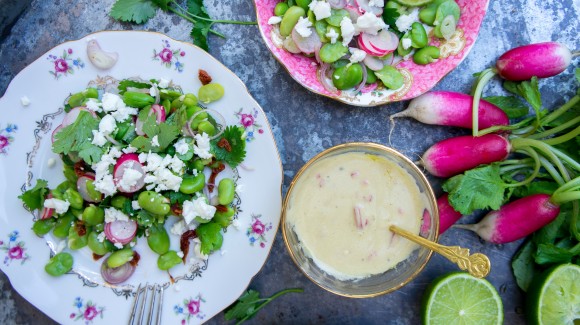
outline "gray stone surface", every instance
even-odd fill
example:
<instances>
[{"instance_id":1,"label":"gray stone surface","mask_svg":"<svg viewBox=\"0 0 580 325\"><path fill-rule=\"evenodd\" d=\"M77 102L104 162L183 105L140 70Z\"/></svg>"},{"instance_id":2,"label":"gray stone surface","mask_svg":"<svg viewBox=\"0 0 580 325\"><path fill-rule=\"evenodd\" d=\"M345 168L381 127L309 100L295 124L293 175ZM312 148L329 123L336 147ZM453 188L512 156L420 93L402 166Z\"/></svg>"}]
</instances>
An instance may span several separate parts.
<instances>
[{"instance_id":1,"label":"gray stone surface","mask_svg":"<svg viewBox=\"0 0 580 325\"><path fill-rule=\"evenodd\" d=\"M284 191L297 170L310 158L325 148L348 141L372 141L390 145L412 158L418 157L428 146L441 139L464 133L460 130L441 127L426 126L410 120L399 120L389 143L388 136L390 130L389 115L404 108L407 103L397 103L375 108L351 107L311 93L295 82L268 52L255 26L220 25L216 28L229 37L225 40L214 37L210 39L211 53L241 78L266 112L274 131L284 167ZM331 294L313 284L300 273L289 257L279 231L266 265L251 282L250 287L268 295L288 287L302 287L306 292L282 297L260 312L250 323L305 324L379 324L415 324L420 322L420 301L427 284L440 275L457 269L442 257L434 256L425 269L413 282L392 294L370 299L348 299ZM119 23L107 16L114 0L34 0L16 22L8 35L0 40L0 95L4 92L10 81L27 65L54 46L64 41L78 39L92 32L104 30L149 30L162 32L178 40L189 41L190 24L175 16L161 13L147 24L139 26ZM528 43L552 40L563 42L573 49L578 49L580 0L492 0L479 37L468 58L435 88L467 92L472 81L472 73L483 70L508 48ZM511 274L510 261L520 242L503 245L492 245L484 243L472 234L452 228L440 239L443 244L461 245L486 254L492 259L493 270L488 279L500 291L504 305L506 325L524 323L521 313L523 296ZM52 320L22 298L12 288L6 276L0 272L0 324L52 324ZM249 20L255 17L254 6L251 0L205 0L212 18ZM553 107L572 95L573 84L568 77L559 76L542 82L545 107ZM496 81L486 89L486 94L497 94L500 90L500 82ZM211 324L226 323L222 313L207 322ZM441 192L439 179L430 178L437 192ZM479 215L465 217L463 222L478 220ZM3 11L11 2L1 1Z\"/></svg>"}]
</instances>

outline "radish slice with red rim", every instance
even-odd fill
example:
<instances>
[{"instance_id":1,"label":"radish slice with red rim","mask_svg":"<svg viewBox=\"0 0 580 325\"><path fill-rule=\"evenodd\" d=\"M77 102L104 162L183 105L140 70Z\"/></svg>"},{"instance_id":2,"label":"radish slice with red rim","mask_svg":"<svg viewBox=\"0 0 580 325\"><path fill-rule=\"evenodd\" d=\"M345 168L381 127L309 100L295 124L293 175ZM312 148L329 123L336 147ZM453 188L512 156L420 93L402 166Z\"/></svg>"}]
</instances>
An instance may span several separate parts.
<instances>
[{"instance_id":1,"label":"radish slice with red rim","mask_svg":"<svg viewBox=\"0 0 580 325\"><path fill-rule=\"evenodd\" d=\"M367 0L355 0L355 2L358 6L361 12L369 12L377 16L381 15L383 12L383 8L379 7L371 6L369 2L371 1Z\"/></svg>"},{"instance_id":2,"label":"radish slice with red rim","mask_svg":"<svg viewBox=\"0 0 580 325\"><path fill-rule=\"evenodd\" d=\"M112 284L118 284L123 282L130 278L134 272L136 268L132 263L126 263L116 268L112 268L108 267L107 262L108 258L103 261L101 268L101 274L103 278L107 283Z\"/></svg>"},{"instance_id":3,"label":"radish slice with red rim","mask_svg":"<svg viewBox=\"0 0 580 325\"><path fill-rule=\"evenodd\" d=\"M87 173L85 174L80 176L77 180L77 189L84 201L90 202L93 203L97 203L102 201L102 193L99 197L93 196L91 196L87 187L87 182L96 180L95 179L95 174L91 173Z\"/></svg>"},{"instance_id":4,"label":"radish slice with red rim","mask_svg":"<svg viewBox=\"0 0 580 325\"><path fill-rule=\"evenodd\" d=\"M104 231L105 235L107 239L114 243L119 243L123 245L128 244L135 237L137 229L137 222L131 219L127 221L118 220L111 222L105 224Z\"/></svg>"},{"instance_id":5,"label":"radish slice with red rim","mask_svg":"<svg viewBox=\"0 0 580 325\"><path fill-rule=\"evenodd\" d=\"M40 214L40 219L47 219L52 217L54 213L55 210L56 209L43 207ZM53 196L50 192L45 199L49 199L53 198Z\"/></svg>"},{"instance_id":6,"label":"radish slice with red rim","mask_svg":"<svg viewBox=\"0 0 580 325\"><path fill-rule=\"evenodd\" d=\"M60 125L55 128L55 129L52 133L51 138L53 144L55 142L57 133L61 131L64 128L63 125Z\"/></svg>"},{"instance_id":7,"label":"radish slice with red rim","mask_svg":"<svg viewBox=\"0 0 580 325\"><path fill-rule=\"evenodd\" d=\"M385 63L384 61L375 56L367 55L363 60L363 61L368 68L374 71L378 71L382 69L384 67Z\"/></svg>"},{"instance_id":8,"label":"radish slice with red rim","mask_svg":"<svg viewBox=\"0 0 580 325\"><path fill-rule=\"evenodd\" d=\"M355 22L359 19L358 18L362 16L361 12L355 7L351 5L347 5L344 9L347 11L348 11L351 21Z\"/></svg>"},{"instance_id":9,"label":"radish slice with red rim","mask_svg":"<svg viewBox=\"0 0 580 325\"><path fill-rule=\"evenodd\" d=\"M145 184L144 180L145 176L145 172L142 165L139 161L138 155L134 153L125 153L116 162L113 172L113 180L119 191L125 193L133 193L141 189Z\"/></svg>"},{"instance_id":10,"label":"radish slice with red rim","mask_svg":"<svg viewBox=\"0 0 580 325\"><path fill-rule=\"evenodd\" d=\"M313 54L316 50L321 48L322 44L321 40L317 33L310 27L311 33L308 37L304 37L299 34L294 28L292 31L292 38L294 42L300 51L306 54Z\"/></svg>"},{"instance_id":11,"label":"radish slice with red rim","mask_svg":"<svg viewBox=\"0 0 580 325\"><path fill-rule=\"evenodd\" d=\"M397 35L387 30L382 30L376 35L371 35L367 34L368 41L374 50L387 52L384 54L380 56L382 56L397 49L399 43L399 39Z\"/></svg>"},{"instance_id":12,"label":"radish slice with red rim","mask_svg":"<svg viewBox=\"0 0 580 325\"><path fill-rule=\"evenodd\" d=\"M347 0L328 0L328 2L331 8L336 9L340 9L344 8L347 4Z\"/></svg>"},{"instance_id":13,"label":"radish slice with red rim","mask_svg":"<svg viewBox=\"0 0 580 325\"><path fill-rule=\"evenodd\" d=\"M78 117L81 111L85 111L90 113L93 117L97 117L96 113L87 109L86 107L80 106L81 107L76 107L72 109L64 116L63 121L61 124L64 128L65 127L74 123Z\"/></svg>"},{"instance_id":14,"label":"radish slice with red rim","mask_svg":"<svg viewBox=\"0 0 580 325\"><path fill-rule=\"evenodd\" d=\"M149 114L155 114L157 123L159 124L166 121L166 115L165 108L162 106L157 104L153 104L151 107L151 110Z\"/></svg>"}]
</instances>

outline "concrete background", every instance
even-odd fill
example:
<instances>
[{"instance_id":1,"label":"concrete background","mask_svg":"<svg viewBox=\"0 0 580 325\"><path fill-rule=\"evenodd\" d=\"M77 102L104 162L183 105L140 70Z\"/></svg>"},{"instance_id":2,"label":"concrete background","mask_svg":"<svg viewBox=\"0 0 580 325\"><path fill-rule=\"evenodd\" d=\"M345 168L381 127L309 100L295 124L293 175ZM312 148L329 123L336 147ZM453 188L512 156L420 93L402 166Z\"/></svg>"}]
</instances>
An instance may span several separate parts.
<instances>
[{"instance_id":1,"label":"concrete background","mask_svg":"<svg viewBox=\"0 0 580 325\"><path fill-rule=\"evenodd\" d=\"M372 141L389 145L389 115L404 108L407 103L397 103L374 108L351 107L311 93L291 79L267 50L255 26L220 25L215 28L229 37L225 40L214 37L210 39L210 52L241 78L247 85L250 92L266 112L275 134L285 171L284 191L297 170L312 156L330 146L349 141ZM305 289L305 293L283 296L260 312L250 323L263 324L354 324L415 324L420 322L420 300L427 285L436 277L457 269L442 257L434 256L422 274L403 289L388 295L370 299L349 299L336 296L317 287L301 274L291 261L279 232L269 258L262 270L249 285L266 296L285 288L300 287ZM190 24L175 15L160 13L145 25L120 24L107 15L115 0L36 0L30 1L0 0L0 32L0 96L20 70L53 47L64 41L76 39L100 30L128 30L133 29L158 31L178 40L189 41ZM471 75L489 66L507 49L527 43L554 40L578 51L580 0L492 0L478 39L467 59L438 85L436 89L468 92L473 79ZM522 293L517 287L511 274L510 261L520 242L503 245L486 244L470 233L452 228L440 238L443 244L458 244L486 254L492 259L493 270L488 279L500 292L504 304L505 324L522 324ZM412 158L417 157L435 141L465 132L457 129L427 126L408 120L400 120L394 131L390 145ZM4 274L0 273L0 324L50 324L55 323L15 292ZM248 20L255 19L254 4L249 0L205 0L212 18ZM571 67L566 74L541 82L545 107L553 107L569 98L576 86L571 82ZM497 94L500 90L500 83L496 81L486 89L486 95ZM220 324L225 322L223 314L218 314L207 323ZM441 192L439 179L431 178L437 193ZM467 216L462 222L476 221L480 215Z\"/></svg>"}]
</instances>

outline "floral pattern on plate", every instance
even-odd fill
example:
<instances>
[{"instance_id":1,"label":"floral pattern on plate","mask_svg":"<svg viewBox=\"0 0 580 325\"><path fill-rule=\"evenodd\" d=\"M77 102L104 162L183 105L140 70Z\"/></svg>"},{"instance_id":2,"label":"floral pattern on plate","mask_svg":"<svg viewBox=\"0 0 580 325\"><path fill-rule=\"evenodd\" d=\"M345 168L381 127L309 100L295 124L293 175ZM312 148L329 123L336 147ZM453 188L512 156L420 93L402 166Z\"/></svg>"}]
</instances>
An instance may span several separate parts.
<instances>
[{"instance_id":1,"label":"floral pattern on plate","mask_svg":"<svg viewBox=\"0 0 580 325\"><path fill-rule=\"evenodd\" d=\"M0 154L2 154L6 155L10 143L14 141L14 138L12 134L16 132L18 129L17 125L13 124L8 124L4 129L0 129Z\"/></svg>"},{"instance_id":2,"label":"floral pattern on plate","mask_svg":"<svg viewBox=\"0 0 580 325\"><path fill-rule=\"evenodd\" d=\"M77 312L73 312L68 316L75 321L84 320L84 324L89 324L98 316L101 318L103 318L104 307L100 307L95 304L90 300L84 303L82 297L77 297L74 301L73 306L77 308Z\"/></svg>"},{"instance_id":3,"label":"floral pattern on plate","mask_svg":"<svg viewBox=\"0 0 580 325\"><path fill-rule=\"evenodd\" d=\"M158 52L155 48L153 51L153 60L162 62L160 63L168 68L174 67L178 72L182 72L184 68L184 64L178 58L183 57L187 54L180 49L172 49L169 40L162 40L163 48Z\"/></svg>"},{"instance_id":4,"label":"floral pattern on plate","mask_svg":"<svg viewBox=\"0 0 580 325\"><path fill-rule=\"evenodd\" d=\"M266 240L265 234L272 229L272 222L263 223L261 219L262 215L260 214L251 214L252 222L247 230L246 234L249 238L250 246L258 245L263 248L266 246L267 238Z\"/></svg>"},{"instance_id":5,"label":"floral pattern on plate","mask_svg":"<svg viewBox=\"0 0 580 325\"><path fill-rule=\"evenodd\" d=\"M175 305L174 310L175 314L182 317L181 324L189 324L191 318L195 317L199 320L203 320L205 318L205 314L202 311L201 304L206 302L204 298L199 294L194 298L184 299L182 305Z\"/></svg>"},{"instance_id":6,"label":"floral pattern on plate","mask_svg":"<svg viewBox=\"0 0 580 325\"><path fill-rule=\"evenodd\" d=\"M264 130L263 130L261 125L256 122L256 120L258 117L258 112L255 108L244 114L243 108L241 108L234 114L239 120L239 124L244 127L245 131L245 137L247 142L252 142L255 138L255 134L256 130L259 134L263 134Z\"/></svg>"},{"instance_id":7,"label":"floral pattern on plate","mask_svg":"<svg viewBox=\"0 0 580 325\"><path fill-rule=\"evenodd\" d=\"M4 259L4 264L8 266L13 261L20 261L20 264L24 264L30 257L26 252L25 243L24 241L18 241L19 235L19 231L15 230L8 235L8 242L0 240L0 250L5 251L6 255Z\"/></svg>"},{"instance_id":8,"label":"floral pattern on plate","mask_svg":"<svg viewBox=\"0 0 580 325\"><path fill-rule=\"evenodd\" d=\"M58 56L52 54L48 55L47 60L52 62L54 70L48 72L56 79L58 79L62 76L66 76L70 74L74 74L75 68L78 70L84 68L85 66L84 62L79 58L74 59L71 57L74 52L72 48L67 48L69 49L64 50L62 55L58 57Z\"/></svg>"}]
</instances>

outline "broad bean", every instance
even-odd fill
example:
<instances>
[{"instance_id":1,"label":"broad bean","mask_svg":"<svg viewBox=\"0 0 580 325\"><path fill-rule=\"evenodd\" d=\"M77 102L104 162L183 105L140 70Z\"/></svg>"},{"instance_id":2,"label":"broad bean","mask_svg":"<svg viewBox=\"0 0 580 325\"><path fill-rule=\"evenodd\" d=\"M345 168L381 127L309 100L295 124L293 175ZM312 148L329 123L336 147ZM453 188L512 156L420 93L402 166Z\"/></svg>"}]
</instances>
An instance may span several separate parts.
<instances>
[{"instance_id":1,"label":"broad bean","mask_svg":"<svg viewBox=\"0 0 580 325\"><path fill-rule=\"evenodd\" d=\"M309 4L310 4L312 0L295 0L297 5L304 9L304 10L308 10L309 8Z\"/></svg>"},{"instance_id":2,"label":"broad bean","mask_svg":"<svg viewBox=\"0 0 580 325\"><path fill-rule=\"evenodd\" d=\"M319 54L320 58L323 62L330 63L336 62L338 60L348 53L348 48L341 43L343 42L335 42L335 44L329 43L324 44L320 50Z\"/></svg>"},{"instance_id":3,"label":"broad bean","mask_svg":"<svg viewBox=\"0 0 580 325\"><path fill-rule=\"evenodd\" d=\"M49 261L45 266L45 270L49 275L54 276L60 276L68 272L72 269L73 263L73 258L70 254L65 252L61 252L52 257Z\"/></svg>"},{"instance_id":4,"label":"broad bean","mask_svg":"<svg viewBox=\"0 0 580 325\"><path fill-rule=\"evenodd\" d=\"M68 236L71 225L76 218L75 215L70 212L68 212L63 215L59 217L56 221L53 231L54 236L58 238L65 238Z\"/></svg>"},{"instance_id":5,"label":"broad bean","mask_svg":"<svg viewBox=\"0 0 580 325\"><path fill-rule=\"evenodd\" d=\"M372 70L367 67L366 66L367 73L367 77L366 84L372 84L376 82L377 80L377 78L373 70Z\"/></svg>"},{"instance_id":6,"label":"broad bean","mask_svg":"<svg viewBox=\"0 0 580 325\"><path fill-rule=\"evenodd\" d=\"M134 252L128 247L121 249L114 252L108 257L107 262L107 266L111 268L115 268L123 265L128 262L132 260L134 256Z\"/></svg>"},{"instance_id":7,"label":"broad bean","mask_svg":"<svg viewBox=\"0 0 580 325\"><path fill-rule=\"evenodd\" d=\"M166 230L162 224L156 224L149 228L149 234L147 238L147 242L151 250L160 255L162 255L168 252L170 245L170 241L169 236Z\"/></svg>"},{"instance_id":8,"label":"broad bean","mask_svg":"<svg viewBox=\"0 0 580 325\"><path fill-rule=\"evenodd\" d=\"M209 121L206 120L199 123L197 130L201 133L205 133L209 135L210 137L214 135L216 133L216 129L214 125Z\"/></svg>"},{"instance_id":9,"label":"broad bean","mask_svg":"<svg viewBox=\"0 0 580 325\"><path fill-rule=\"evenodd\" d=\"M167 100L171 101L181 96L183 94L178 91L173 90L169 89L160 89L160 97L163 101Z\"/></svg>"},{"instance_id":10,"label":"broad bean","mask_svg":"<svg viewBox=\"0 0 580 325\"><path fill-rule=\"evenodd\" d=\"M164 108L167 117L171 112L171 100L167 99L164 99L161 104Z\"/></svg>"},{"instance_id":11,"label":"broad bean","mask_svg":"<svg viewBox=\"0 0 580 325\"><path fill-rule=\"evenodd\" d=\"M233 201L235 194L235 185L233 180L229 178L224 178L219 182L218 187L218 203L221 205L228 205L233 202Z\"/></svg>"},{"instance_id":12,"label":"broad bean","mask_svg":"<svg viewBox=\"0 0 580 325\"><path fill-rule=\"evenodd\" d=\"M167 215L170 211L170 205L167 203L168 201L164 196L156 192L152 191L144 191L139 194L138 198L138 202L141 208L150 213L155 215L162 216Z\"/></svg>"},{"instance_id":13,"label":"broad bean","mask_svg":"<svg viewBox=\"0 0 580 325\"><path fill-rule=\"evenodd\" d=\"M331 40L326 36L328 24L325 20L319 20L314 23L314 27L316 32L323 43L327 43Z\"/></svg>"},{"instance_id":14,"label":"broad bean","mask_svg":"<svg viewBox=\"0 0 580 325\"><path fill-rule=\"evenodd\" d=\"M281 36L286 37L290 35L294 27L298 21L300 17L306 16L306 10L299 6L291 6L284 15L280 24L280 32Z\"/></svg>"},{"instance_id":15,"label":"broad bean","mask_svg":"<svg viewBox=\"0 0 580 325\"><path fill-rule=\"evenodd\" d=\"M75 224L75 225L70 227L68 237L68 247L73 250L77 250L86 246L87 246L88 240L88 235L86 231L86 229L84 235L80 236L77 229L77 225Z\"/></svg>"},{"instance_id":16,"label":"broad bean","mask_svg":"<svg viewBox=\"0 0 580 325\"><path fill-rule=\"evenodd\" d=\"M182 262L182 260L179 256L176 251L170 250L165 253L164 254L159 256L157 263L159 269L163 270L167 270L177 265Z\"/></svg>"},{"instance_id":17,"label":"broad bean","mask_svg":"<svg viewBox=\"0 0 580 325\"><path fill-rule=\"evenodd\" d=\"M99 235L100 234L95 231L91 231L88 236L88 240L87 244L93 253L102 256L108 253L109 252L113 251L114 247L114 246L111 242L104 238L103 242L99 241Z\"/></svg>"},{"instance_id":18,"label":"broad bean","mask_svg":"<svg viewBox=\"0 0 580 325\"><path fill-rule=\"evenodd\" d=\"M182 182L180 186L179 191L185 194L193 194L202 190L205 185L205 177L204 173L200 172L196 176L190 175L185 175L182 180Z\"/></svg>"},{"instance_id":19,"label":"broad bean","mask_svg":"<svg viewBox=\"0 0 580 325\"><path fill-rule=\"evenodd\" d=\"M85 224L91 226L95 226L104 222L104 210L101 208L92 204L91 204L85 208L82 214L82 219Z\"/></svg>"},{"instance_id":20,"label":"broad bean","mask_svg":"<svg viewBox=\"0 0 580 325\"><path fill-rule=\"evenodd\" d=\"M421 65L425 65L430 63L433 62L440 57L440 49L434 46L428 46L418 50L413 56L413 61L417 64Z\"/></svg>"},{"instance_id":21,"label":"broad bean","mask_svg":"<svg viewBox=\"0 0 580 325\"><path fill-rule=\"evenodd\" d=\"M75 190L71 188L70 188L65 191L63 195L64 199L70 203L70 207L74 209L82 209L83 207L84 201L80 193Z\"/></svg>"},{"instance_id":22,"label":"broad bean","mask_svg":"<svg viewBox=\"0 0 580 325\"><path fill-rule=\"evenodd\" d=\"M139 92L125 92L123 95L123 100L125 104L131 107L140 108L142 108L146 106L151 105L155 102L155 98L154 98L148 94L143 93Z\"/></svg>"},{"instance_id":23,"label":"broad bean","mask_svg":"<svg viewBox=\"0 0 580 325\"><path fill-rule=\"evenodd\" d=\"M225 228L230 224L235 213L234 209L228 206L226 211L216 211L216 212L212 220L216 223Z\"/></svg>"},{"instance_id":24,"label":"broad bean","mask_svg":"<svg viewBox=\"0 0 580 325\"><path fill-rule=\"evenodd\" d=\"M419 12L419 19L424 23L428 25L433 26L438 8L440 4L450 0L434 0L434 1L423 7L422 8Z\"/></svg>"},{"instance_id":25,"label":"broad bean","mask_svg":"<svg viewBox=\"0 0 580 325\"><path fill-rule=\"evenodd\" d=\"M402 87L404 83L404 78L400 71L399 71L394 67L389 65L385 65L381 70L375 71L375 75L381 80L386 87L393 90L398 89Z\"/></svg>"},{"instance_id":26,"label":"broad bean","mask_svg":"<svg viewBox=\"0 0 580 325\"><path fill-rule=\"evenodd\" d=\"M283 2L281 2L277 4L274 9L274 14L281 17L285 14L289 7L287 3Z\"/></svg>"},{"instance_id":27,"label":"broad bean","mask_svg":"<svg viewBox=\"0 0 580 325\"><path fill-rule=\"evenodd\" d=\"M119 210L122 210L127 202L131 200L127 197L122 195L115 195L111 200L111 206Z\"/></svg>"},{"instance_id":28,"label":"broad bean","mask_svg":"<svg viewBox=\"0 0 580 325\"><path fill-rule=\"evenodd\" d=\"M70 188L76 188L76 183L73 183L67 180L65 180L65 181L59 184L55 189L55 191L58 191L59 193L63 193Z\"/></svg>"},{"instance_id":29,"label":"broad bean","mask_svg":"<svg viewBox=\"0 0 580 325\"><path fill-rule=\"evenodd\" d=\"M222 98L225 92L223 86L217 83L212 83L201 86L198 92L198 97L201 102L205 104L210 104L208 103L214 102Z\"/></svg>"},{"instance_id":30,"label":"broad bean","mask_svg":"<svg viewBox=\"0 0 580 325\"><path fill-rule=\"evenodd\" d=\"M362 66L357 63L353 64L347 64L346 66L340 67L334 70L332 77L332 81L334 85L337 89L343 90L352 88L357 85L361 82L363 77Z\"/></svg>"},{"instance_id":31,"label":"broad bean","mask_svg":"<svg viewBox=\"0 0 580 325\"><path fill-rule=\"evenodd\" d=\"M348 11L343 9L331 9L331 16L327 18L325 18L325 20L328 24L332 26L339 27L342 20L346 17L350 17L350 15Z\"/></svg>"},{"instance_id":32,"label":"broad bean","mask_svg":"<svg viewBox=\"0 0 580 325\"><path fill-rule=\"evenodd\" d=\"M40 219L34 222L32 228L33 232L38 236L42 237L53 229L57 221L53 218L49 218L47 219Z\"/></svg>"},{"instance_id":33,"label":"broad bean","mask_svg":"<svg viewBox=\"0 0 580 325\"><path fill-rule=\"evenodd\" d=\"M411 46L415 48L421 48L425 47L428 43L428 37L425 29L421 23L418 22L414 22L416 23L413 23L411 29L409 33L412 44Z\"/></svg>"}]
</instances>

